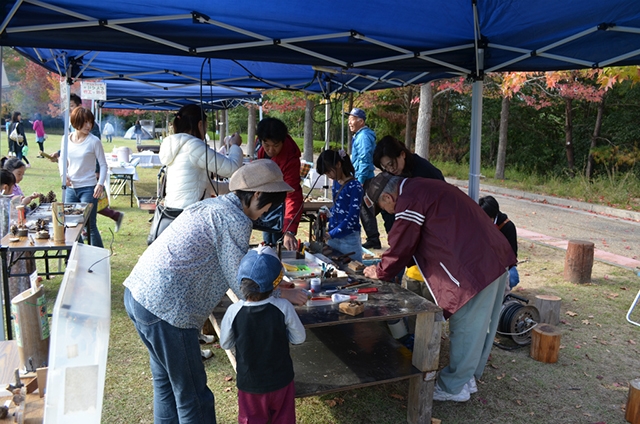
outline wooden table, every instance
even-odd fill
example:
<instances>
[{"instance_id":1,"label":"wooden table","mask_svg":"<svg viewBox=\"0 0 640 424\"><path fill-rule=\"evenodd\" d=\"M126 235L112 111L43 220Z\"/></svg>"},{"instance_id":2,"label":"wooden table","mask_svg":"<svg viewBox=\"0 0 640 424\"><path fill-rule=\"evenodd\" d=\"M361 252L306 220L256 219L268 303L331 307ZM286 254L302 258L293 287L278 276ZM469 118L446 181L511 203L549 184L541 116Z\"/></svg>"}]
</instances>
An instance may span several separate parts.
<instances>
[{"instance_id":1,"label":"wooden table","mask_svg":"<svg viewBox=\"0 0 640 424\"><path fill-rule=\"evenodd\" d=\"M378 293L370 294L363 313L355 317L339 313L338 304L326 306L296 307L296 311L307 331L306 341L300 345L291 346L291 355L294 363L296 396L302 397L348 390L407 379L410 380L407 417L408 423L431 423L432 401L440 348L442 310L434 304L419 296L394 284L377 282L372 284L379 289ZM413 353L392 337L385 322L413 315L417 318ZM217 331L225 311L231 301L226 297L215 310L211 318Z\"/></svg>"},{"instance_id":2,"label":"wooden table","mask_svg":"<svg viewBox=\"0 0 640 424\"><path fill-rule=\"evenodd\" d=\"M2 272L3 292L5 304L5 320L7 331L7 339L12 339L11 312L11 301L9 293L9 276L26 276L23 274L10 274L10 269L17 261L24 260L44 260L45 266L45 273L38 273L48 278L52 275L63 275L64 271L60 270L56 271L51 270L49 264L49 259L67 259L74 243L79 240L82 233L83 223L79 223L74 227L66 228L64 242L54 242L52 230L50 239L33 239L34 243L32 246L29 237L20 237L20 241L14 242L9 241L13 236L9 234L3 237L0 241L0 255L2 262ZM23 258L24 252L32 252L31 256Z\"/></svg>"}]
</instances>

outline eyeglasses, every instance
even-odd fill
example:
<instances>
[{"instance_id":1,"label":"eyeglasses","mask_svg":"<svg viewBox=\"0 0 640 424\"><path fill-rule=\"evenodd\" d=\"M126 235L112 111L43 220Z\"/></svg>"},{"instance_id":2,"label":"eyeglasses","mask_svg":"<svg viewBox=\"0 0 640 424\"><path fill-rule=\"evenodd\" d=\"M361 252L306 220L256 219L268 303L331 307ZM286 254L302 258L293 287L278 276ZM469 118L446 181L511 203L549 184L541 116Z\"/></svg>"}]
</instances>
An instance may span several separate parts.
<instances>
[{"instance_id":1,"label":"eyeglasses","mask_svg":"<svg viewBox=\"0 0 640 424\"><path fill-rule=\"evenodd\" d=\"M390 159L386 164L380 163L380 167L381 167L383 171L390 172L393 170L396 170L397 166L397 159Z\"/></svg>"}]
</instances>

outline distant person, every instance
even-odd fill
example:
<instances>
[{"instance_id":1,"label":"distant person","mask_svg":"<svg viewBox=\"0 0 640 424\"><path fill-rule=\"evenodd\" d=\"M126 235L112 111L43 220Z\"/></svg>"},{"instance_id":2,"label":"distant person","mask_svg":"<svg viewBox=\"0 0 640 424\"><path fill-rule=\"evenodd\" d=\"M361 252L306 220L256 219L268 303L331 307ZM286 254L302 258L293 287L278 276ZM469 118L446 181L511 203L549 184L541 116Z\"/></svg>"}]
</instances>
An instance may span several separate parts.
<instances>
[{"instance_id":1,"label":"distant person","mask_svg":"<svg viewBox=\"0 0 640 424\"><path fill-rule=\"evenodd\" d=\"M304 343L306 336L305 329L292 304L285 299L272 297L273 292L281 282L284 274L282 265L276 253L271 247L262 246L248 252L240 262L237 278L237 282L246 300L241 300L228 307L221 324L220 346L224 349L235 349L237 364L238 410L238 423L295 423L295 398L294 371L288 343L299 344Z\"/></svg>"},{"instance_id":2,"label":"distant person","mask_svg":"<svg viewBox=\"0 0 640 424\"><path fill-rule=\"evenodd\" d=\"M115 130L113 126L110 122L107 121L104 126L103 130L103 134L104 134L108 143L112 143Z\"/></svg>"},{"instance_id":3,"label":"distant person","mask_svg":"<svg viewBox=\"0 0 640 424\"><path fill-rule=\"evenodd\" d=\"M136 120L134 128L134 133L136 137L136 145L141 145L142 135L142 126L140 122L140 120Z\"/></svg>"},{"instance_id":4,"label":"distant person","mask_svg":"<svg viewBox=\"0 0 640 424\"><path fill-rule=\"evenodd\" d=\"M28 145L27 139L22 122L22 117L20 112L14 111L12 118L12 122L10 128L9 134L11 134L15 128L19 137L20 135L22 139L14 140L10 140L10 149L12 149L12 155L25 162L27 167L30 167L30 163L26 158L23 153L23 149Z\"/></svg>"},{"instance_id":5,"label":"distant person","mask_svg":"<svg viewBox=\"0 0 640 424\"><path fill-rule=\"evenodd\" d=\"M485 196L479 199L479 204L500 231L506 238L511 246L516 257L518 253L517 232L515 224L509 219L507 215L500 211L498 201L492 196ZM517 270L517 264L509 268L509 289L513 289L519 282L519 274Z\"/></svg>"},{"instance_id":6,"label":"distant person","mask_svg":"<svg viewBox=\"0 0 640 424\"><path fill-rule=\"evenodd\" d=\"M45 158L42 154L44 151L44 142L46 139L46 134L44 129L44 125L42 119L41 114L37 113L34 115L35 119L33 122L32 127L35 132L36 137L36 141L39 147L39 153L38 158Z\"/></svg>"},{"instance_id":7,"label":"distant person","mask_svg":"<svg viewBox=\"0 0 640 424\"><path fill-rule=\"evenodd\" d=\"M96 223L97 203L102 194L107 176L107 164L101 141L90 132L95 123L93 113L88 109L81 107L76 107L71 114L71 123L75 130L69 137L69 142L67 146L67 186L65 202L70 203L92 203L93 207L89 216L90 238L91 246L103 247L102 239ZM96 161L98 161L100 168L99 178L96 178ZM62 165L60 161L59 166L62 175Z\"/></svg>"},{"instance_id":8,"label":"distant person","mask_svg":"<svg viewBox=\"0 0 640 424\"><path fill-rule=\"evenodd\" d=\"M70 113L77 107L82 106L82 100L77 94L73 93L70 96ZM100 129L96 121L90 131L91 135L92 134L100 140L101 140L101 134ZM74 131L73 125L71 126L70 131Z\"/></svg>"},{"instance_id":9,"label":"distant person","mask_svg":"<svg viewBox=\"0 0 640 424\"><path fill-rule=\"evenodd\" d=\"M354 168L348 154L343 150L325 150L319 155L316 166L317 172L321 175L326 175L334 181L332 188L332 195L334 204L331 208L331 215L325 237L326 243L343 254L352 253L349 258L362 263L361 229L359 219L364 190L359 181L354 178Z\"/></svg>"},{"instance_id":10,"label":"distant person","mask_svg":"<svg viewBox=\"0 0 640 424\"><path fill-rule=\"evenodd\" d=\"M380 264L365 268L364 276L390 282L411 260L416 263L436 304L443 309L444 317L449 319L450 355L449 365L440 371L433 393L434 400L464 402L470 400L470 393L477 392L476 380L482 376L496 333L505 287L508 280L508 268L517 262L509 244L472 199L457 188L443 181L420 178L404 178L381 172L366 188L365 203L370 207L377 206L397 216L389 236L389 249L383 253Z\"/></svg>"},{"instance_id":11,"label":"distant person","mask_svg":"<svg viewBox=\"0 0 640 424\"><path fill-rule=\"evenodd\" d=\"M278 118L266 117L257 124L257 136L260 140L261 146L257 154L258 159L267 158L273 160L281 170L284 175L284 179L294 190L287 194L284 209L284 224L282 233L263 232L263 238L266 243L276 246L278 240L282 239L284 247L289 250L297 250L297 244L296 234L301 217L303 202L302 189L300 182L301 153L298 146L288 133L286 125Z\"/></svg>"},{"instance_id":12,"label":"distant person","mask_svg":"<svg viewBox=\"0 0 640 424\"><path fill-rule=\"evenodd\" d=\"M366 114L361 108L353 108L349 114L348 123L350 131L353 133L352 146L352 161L355 171L355 177L364 187L368 180L374 177L373 153L375 148L375 144L376 136L375 132L366 125ZM381 245L377 222L374 210L366 207L361 207L360 217L366 236L366 242L361 246L368 249L380 249Z\"/></svg>"}]
</instances>

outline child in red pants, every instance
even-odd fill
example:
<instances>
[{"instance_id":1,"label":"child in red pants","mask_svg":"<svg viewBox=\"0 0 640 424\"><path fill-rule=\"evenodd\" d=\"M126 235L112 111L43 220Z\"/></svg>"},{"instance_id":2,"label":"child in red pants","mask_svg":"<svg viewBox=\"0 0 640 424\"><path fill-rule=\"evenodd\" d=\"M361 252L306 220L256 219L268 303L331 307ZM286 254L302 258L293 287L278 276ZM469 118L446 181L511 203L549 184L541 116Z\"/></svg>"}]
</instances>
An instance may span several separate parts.
<instances>
[{"instance_id":1,"label":"child in red pants","mask_svg":"<svg viewBox=\"0 0 640 424\"><path fill-rule=\"evenodd\" d=\"M289 343L298 344L303 343L306 337L304 328L291 303L287 300L270 296L283 278L282 264L273 249L262 245L257 250L252 250L241 260L237 277L246 300L242 300L230 306L224 316L221 327L220 345L225 349L230 349L235 346L237 363L237 378L239 413L238 423L265 423L269 421L273 424L295 423L295 394L293 365L289 352Z\"/></svg>"}]
</instances>

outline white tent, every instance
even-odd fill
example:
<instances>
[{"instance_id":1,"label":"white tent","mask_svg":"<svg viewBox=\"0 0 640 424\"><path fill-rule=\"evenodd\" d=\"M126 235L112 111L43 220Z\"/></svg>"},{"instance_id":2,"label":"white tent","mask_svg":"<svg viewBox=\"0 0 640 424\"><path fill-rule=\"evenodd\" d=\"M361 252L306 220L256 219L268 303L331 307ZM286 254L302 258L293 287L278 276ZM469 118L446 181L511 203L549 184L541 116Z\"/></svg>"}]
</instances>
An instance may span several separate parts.
<instances>
[{"instance_id":1,"label":"white tent","mask_svg":"<svg viewBox=\"0 0 640 424\"><path fill-rule=\"evenodd\" d=\"M9 88L9 82L7 78L5 69L3 64L1 67L1 80L2 88Z\"/></svg>"},{"instance_id":2,"label":"white tent","mask_svg":"<svg viewBox=\"0 0 640 424\"><path fill-rule=\"evenodd\" d=\"M135 139L136 137L134 132L135 130L135 126L131 126L126 132L124 136L125 139ZM141 139L146 140L151 140L155 138L143 127L142 130L142 134Z\"/></svg>"}]
</instances>

